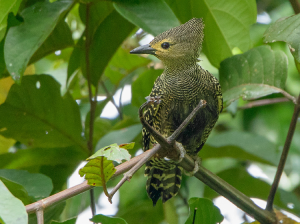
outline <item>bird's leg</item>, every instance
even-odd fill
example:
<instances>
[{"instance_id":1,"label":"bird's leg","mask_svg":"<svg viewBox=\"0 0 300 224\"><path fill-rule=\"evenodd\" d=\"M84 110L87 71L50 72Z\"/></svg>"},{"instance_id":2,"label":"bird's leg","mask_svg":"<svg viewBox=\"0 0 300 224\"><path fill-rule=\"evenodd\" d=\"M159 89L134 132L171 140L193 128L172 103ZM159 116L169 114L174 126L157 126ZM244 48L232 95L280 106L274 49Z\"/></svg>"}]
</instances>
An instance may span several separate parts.
<instances>
[{"instance_id":1,"label":"bird's leg","mask_svg":"<svg viewBox=\"0 0 300 224\"><path fill-rule=\"evenodd\" d=\"M152 104L157 104L161 103L161 96L157 96L151 97L152 96L148 96L144 98L148 101L146 102L147 104L154 103Z\"/></svg>"},{"instance_id":2,"label":"bird's leg","mask_svg":"<svg viewBox=\"0 0 300 224\"><path fill-rule=\"evenodd\" d=\"M176 137L180 134L195 115L198 111L201 108L206 106L206 101L202 100L201 100L199 104L180 126L168 139L166 139L146 122L143 115L143 110L149 103L148 101L143 104L140 108L139 111L139 115L141 122L145 128L146 128L159 144L155 145L151 150L151 153L150 153L139 161L136 165L132 167L129 171L125 173L123 178L121 180L114 188L109 195L108 199L111 204L111 200L113 196L116 192L127 180L129 181L135 172L139 169L154 155L159 151L162 147L166 149L171 149L174 147L178 147L178 148L180 152L179 160L182 160L184 158L185 152L184 148L183 148L182 144L175 141ZM154 97L156 101L156 103L160 103L160 98ZM174 142L173 144L170 142Z\"/></svg>"}]
</instances>

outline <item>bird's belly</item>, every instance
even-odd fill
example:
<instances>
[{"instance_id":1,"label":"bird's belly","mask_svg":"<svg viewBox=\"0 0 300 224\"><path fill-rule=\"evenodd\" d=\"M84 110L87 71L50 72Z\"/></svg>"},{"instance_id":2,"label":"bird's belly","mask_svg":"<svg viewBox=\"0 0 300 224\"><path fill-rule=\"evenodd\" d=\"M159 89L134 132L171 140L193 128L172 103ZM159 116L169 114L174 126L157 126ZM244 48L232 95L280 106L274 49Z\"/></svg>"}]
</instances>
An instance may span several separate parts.
<instances>
[{"instance_id":1,"label":"bird's belly","mask_svg":"<svg viewBox=\"0 0 300 224\"><path fill-rule=\"evenodd\" d=\"M182 100L173 100L165 102L165 100L161 103L159 112L160 116L158 119L160 124L159 131L164 137L169 137L182 123L198 104L200 100L196 99ZM202 140L203 132L207 124L207 120L206 111L201 108L195 117L190 123L182 132L177 139L177 141L183 144L188 153L192 155L197 153L199 148L203 141Z\"/></svg>"}]
</instances>

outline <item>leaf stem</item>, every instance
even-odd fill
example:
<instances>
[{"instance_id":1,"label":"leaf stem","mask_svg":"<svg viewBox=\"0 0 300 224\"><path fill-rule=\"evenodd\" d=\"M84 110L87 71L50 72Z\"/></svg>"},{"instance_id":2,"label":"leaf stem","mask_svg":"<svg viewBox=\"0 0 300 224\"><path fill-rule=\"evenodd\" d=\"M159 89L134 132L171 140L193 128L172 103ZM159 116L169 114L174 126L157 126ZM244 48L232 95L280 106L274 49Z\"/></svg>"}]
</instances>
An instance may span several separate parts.
<instances>
[{"instance_id":1,"label":"leaf stem","mask_svg":"<svg viewBox=\"0 0 300 224\"><path fill-rule=\"evenodd\" d=\"M288 102L290 99L283 97L279 97L281 98L264 99L250 102L243 106L237 108L240 109L247 109L251 108L256 107L267 105L278 103L284 102Z\"/></svg>"},{"instance_id":2,"label":"leaf stem","mask_svg":"<svg viewBox=\"0 0 300 224\"><path fill-rule=\"evenodd\" d=\"M273 210L273 203L274 199L279 183L285 164L290 147L291 143L293 137L297 122L300 110L300 93L297 100L297 103L294 108L294 112L291 121L290 125L286 139L284 146L279 163L275 177L268 197L267 203L266 210L271 211Z\"/></svg>"},{"instance_id":3,"label":"leaf stem","mask_svg":"<svg viewBox=\"0 0 300 224\"><path fill-rule=\"evenodd\" d=\"M289 0L293 9L295 13L296 14L300 13L300 2L299 4L298 0Z\"/></svg>"}]
</instances>

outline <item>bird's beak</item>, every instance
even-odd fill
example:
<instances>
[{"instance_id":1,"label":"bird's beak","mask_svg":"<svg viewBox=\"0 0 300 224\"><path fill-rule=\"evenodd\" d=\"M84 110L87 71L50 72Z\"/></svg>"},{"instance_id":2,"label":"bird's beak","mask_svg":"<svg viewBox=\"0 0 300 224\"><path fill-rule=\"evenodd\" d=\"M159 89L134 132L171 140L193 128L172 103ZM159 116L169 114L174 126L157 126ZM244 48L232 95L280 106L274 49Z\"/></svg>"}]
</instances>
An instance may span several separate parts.
<instances>
[{"instance_id":1,"label":"bird's beak","mask_svg":"<svg viewBox=\"0 0 300 224\"><path fill-rule=\"evenodd\" d=\"M150 54L155 55L155 52L156 50L152 48L151 47L148 43L147 45L143 45L136 48L130 51L131 54Z\"/></svg>"}]
</instances>

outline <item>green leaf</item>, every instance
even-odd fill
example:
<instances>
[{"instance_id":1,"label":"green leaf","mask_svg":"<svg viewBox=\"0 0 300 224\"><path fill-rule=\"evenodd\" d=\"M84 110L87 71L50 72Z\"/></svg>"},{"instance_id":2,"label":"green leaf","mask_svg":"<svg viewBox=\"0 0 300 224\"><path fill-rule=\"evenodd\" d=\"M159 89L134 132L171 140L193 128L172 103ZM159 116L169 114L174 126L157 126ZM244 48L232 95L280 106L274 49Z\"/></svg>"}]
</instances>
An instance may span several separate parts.
<instances>
[{"instance_id":1,"label":"green leaf","mask_svg":"<svg viewBox=\"0 0 300 224\"><path fill-rule=\"evenodd\" d=\"M27 224L28 222L28 216L25 207L22 202L18 199L14 197L0 179L0 193L1 191L0 198L0 216L4 223L10 223Z\"/></svg>"},{"instance_id":2,"label":"green leaf","mask_svg":"<svg viewBox=\"0 0 300 224\"><path fill-rule=\"evenodd\" d=\"M251 42L249 29L251 24L256 23L256 4L255 0L242 1L230 0L225 1L205 0L198 1L198 0L185 1L175 0L167 0L167 2L181 22L184 23L194 17L199 18L203 18L205 24L204 35L205 37L203 45L203 51L208 58L212 65L219 68L221 61L228 57L232 56L232 49L237 47L244 52L251 48Z\"/></svg>"},{"instance_id":3,"label":"green leaf","mask_svg":"<svg viewBox=\"0 0 300 224\"><path fill-rule=\"evenodd\" d=\"M5 169L28 169L32 167L36 168L42 166L55 166L57 167L61 165L76 165L87 157L87 152L83 151L78 147L71 146L64 148L35 148L23 150L19 150L15 153L8 153L0 155L0 168Z\"/></svg>"},{"instance_id":4,"label":"green leaf","mask_svg":"<svg viewBox=\"0 0 300 224\"><path fill-rule=\"evenodd\" d=\"M121 16L114 10L113 12L108 15L98 27L96 31L92 40L90 48L90 66L91 80L93 85L96 86L102 75L107 65L121 44L127 36L131 33L134 28L135 27ZM82 59L81 62L83 63L81 67L84 74L85 74L86 70L85 60ZM116 36L116 31L118 33ZM101 60L98 58L101 57ZM122 27L122 29L119 28Z\"/></svg>"},{"instance_id":5,"label":"green leaf","mask_svg":"<svg viewBox=\"0 0 300 224\"><path fill-rule=\"evenodd\" d=\"M90 160L97 157L102 156L106 157L109 160L111 160L121 163L123 159L128 160L130 160L131 156L126 149L132 149L134 146L134 142L130 143L124 144L119 145L115 143L108 146L100 149L94 154L87 159L88 160Z\"/></svg>"},{"instance_id":6,"label":"green leaf","mask_svg":"<svg viewBox=\"0 0 300 224\"><path fill-rule=\"evenodd\" d=\"M214 206L213 202L210 200L202 198L190 198L188 202L189 203L190 211L189 217L185 223L186 224L192 224L190 223L199 224L204 224L202 223L209 224L213 224L220 223L223 221L224 217L222 216L218 207ZM193 223L194 215L195 216L195 220Z\"/></svg>"},{"instance_id":7,"label":"green leaf","mask_svg":"<svg viewBox=\"0 0 300 224\"><path fill-rule=\"evenodd\" d=\"M29 64L33 63L37 61L45 56L58 50L61 50L65 48L73 46L74 44L71 31L69 27L65 21L61 20L54 29L51 33L50 35L39 48L34 54L31 58Z\"/></svg>"},{"instance_id":8,"label":"green leaf","mask_svg":"<svg viewBox=\"0 0 300 224\"><path fill-rule=\"evenodd\" d=\"M139 107L146 101L145 98L147 95L148 97L153 87L154 83L158 76L162 74L163 70L161 69L156 70L150 69L139 75L139 76L132 84L132 97L131 101L132 105Z\"/></svg>"},{"instance_id":9,"label":"green leaf","mask_svg":"<svg viewBox=\"0 0 300 224\"><path fill-rule=\"evenodd\" d=\"M236 158L246 160L250 160L268 164L277 165L280 157L280 151L275 145L265 138L261 136L249 133L237 131L229 131L219 134L215 135L209 138L203 149L199 155L204 158L208 158L227 157Z\"/></svg>"},{"instance_id":10,"label":"green leaf","mask_svg":"<svg viewBox=\"0 0 300 224\"><path fill-rule=\"evenodd\" d=\"M173 27L179 26L180 24L178 20L172 11L166 3L162 0L150 0L146 1L140 0L136 0L120 1L121 0L114 2L114 6L118 12L132 23L141 28L145 31L154 35L157 35Z\"/></svg>"},{"instance_id":11,"label":"green leaf","mask_svg":"<svg viewBox=\"0 0 300 224\"><path fill-rule=\"evenodd\" d=\"M91 219L89 220L96 223L101 223L118 224L127 224L127 222L123 219L122 218L110 217L99 214L100 215L96 215Z\"/></svg>"},{"instance_id":12,"label":"green leaf","mask_svg":"<svg viewBox=\"0 0 300 224\"><path fill-rule=\"evenodd\" d=\"M18 26L12 27L9 30L6 39L4 47L4 51L6 66L9 72L13 78L16 82L20 82L27 65L29 61L32 56L43 43L50 34L54 29L59 20L61 15L73 4L73 1L60 0L55 2L51 3L47 1L43 2L38 2L30 7L26 8L21 12L21 16L24 18L24 22Z\"/></svg>"},{"instance_id":13,"label":"green leaf","mask_svg":"<svg viewBox=\"0 0 300 224\"><path fill-rule=\"evenodd\" d=\"M274 51L268 46L260 46L250 50L244 54L236 55L223 61L220 68L220 82L223 92L224 102L227 106L232 102L242 96L246 100L255 99L274 93L280 92L287 96L290 95L282 90L285 86L288 69L288 64L286 55L281 51Z\"/></svg>"},{"instance_id":14,"label":"green leaf","mask_svg":"<svg viewBox=\"0 0 300 224\"><path fill-rule=\"evenodd\" d=\"M6 1L1 1L0 4L0 41L2 40L5 35L6 29L7 28L7 24L8 14L11 12L16 15L16 14L18 11L20 4L23 1L21 0L12 0L8 1L8 0Z\"/></svg>"},{"instance_id":15,"label":"green leaf","mask_svg":"<svg viewBox=\"0 0 300 224\"><path fill-rule=\"evenodd\" d=\"M117 144L121 144L125 142L131 142L137 135L141 133L142 127L142 125L140 124L136 124L119 130L112 131L107 134L100 139L97 144L95 148L97 149L102 148L112 143L112 142L116 142ZM116 137L117 135L117 139Z\"/></svg>"},{"instance_id":16,"label":"green leaf","mask_svg":"<svg viewBox=\"0 0 300 224\"><path fill-rule=\"evenodd\" d=\"M76 223L76 219L78 218L74 218L64 221L60 222L56 221L52 221L51 224L75 224Z\"/></svg>"},{"instance_id":17,"label":"green leaf","mask_svg":"<svg viewBox=\"0 0 300 224\"><path fill-rule=\"evenodd\" d=\"M26 205L32 203L33 201L29 196L27 191L26 190L21 184L17 183L16 182L0 176L0 181L2 181L11 193L17 198L21 200L24 205Z\"/></svg>"},{"instance_id":18,"label":"green leaf","mask_svg":"<svg viewBox=\"0 0 300 224\"><path fill-rule=\"evenodd\" d=\"M114 11L114 9L111 2L105 1L96 1L98 2L94 2L92 7L90 7L89 18L90 25L89 23L90 35L92 35L93 36L96 30L106 17ZM71 55L68 65L68 80L72 75L80 66L81 63L85 63L80 60L84 60L84 56L85 52L84 53L85 43L84 41L86 33L84 32L74 48L74 49ZM84 4L80 4L79 9L79 14L81 19L85 24L86 14L86 5Z\"/></svg>"},{"instance_id":19,"label":"green leaf","mask_svg":"<svg viewBox=\"0 0 300 224\"><path fill-rule=\"evenodd\" d=\"M291 52L298 63L300 63L300 47L299 43L300 21L300 14L298 14L286 18L282 18L278 20L267 29L264 34L264 42L267 43L272 43L276 41L283 41L287 43L289 47Z\"/></svg>"},{"instance_id":20,"label":"green leaf","mask_svg":"<svg viewBox=\"0 0 300 224\"><path fill-rule=\"evenodd\" d=\"M78 145L83 149L87 149L83 139L81 136L82 129L78 105L76 103L72 98L68 92L62 97L60 93L60 85L51 76L45 75L33 75L24 77L23 81L21 85L14 84L11 88L5 103L0 105L0 117L4 117L7 119L0 119L0 134L5 137L12 138L34 147L61 147L73 145Z\"/></svg>"},{"instance_id":21,"label":"green leaf","mask_svg":"<svg viewBox=\"0 0 300 224\"><path fill-rule=\"evenodd\" d=\"M87 180L89 185L94 186L101 186L109 180L116 171L116 170L111 160L109 160L105 157L103 156L99 156L97 157L92 159L88 158L89 162L82 168L79 170L79 174L82 178L85 174L85 179ZM104 176L102 176L102 171L103 173Z\"/></svg>"},{"instance_id":22,"label":"green leaf","mask_svg":"<svg viewBox=\"0 0 300 224\"><path fill-rule=\"evenodd\" d=\"M16 141L15 140L10 138L6 138L0 135L0 154L5 153L7 153L10 147L14 145Z\"/></svg>"},{"instance_id":23,"label":"green leaf","mask_svg":"<svg viewBox=\"0 0 300 224\"><path fill-rule=\"evenodd\" d=\"M124 49L120 47L112 58L105 70L104 72L105 76L109 78L113 84L117 84L125 77L131 72L137 68L148 64L151 62L150 60L140 56L136 55L128 55L129 51Z\"/></svg>"},{"instance_id":24,"label":"green leaf","mask_svg":"<svg viewBox=\"0 0 300 224\"><path fill-rule=\"evenodd\" d=\"M22 170L4 169L0 169L0 178L2 177L21 185L24 187L30 197L34 198L35 201L42 199L50 195L51 192L53 188L52 181L50 178L42 174L36 173L29 173L28 171Z\"/></svg>"}]
</instances>

